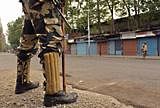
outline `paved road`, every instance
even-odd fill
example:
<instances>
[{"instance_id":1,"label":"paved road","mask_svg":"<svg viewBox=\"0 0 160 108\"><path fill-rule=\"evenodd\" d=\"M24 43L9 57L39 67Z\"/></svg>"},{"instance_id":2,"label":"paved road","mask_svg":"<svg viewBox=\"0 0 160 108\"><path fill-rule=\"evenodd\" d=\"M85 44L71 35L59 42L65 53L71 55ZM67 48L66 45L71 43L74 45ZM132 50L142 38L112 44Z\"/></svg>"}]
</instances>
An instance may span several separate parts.
<instances>
[{"instance_id":1,"label":"paved road","mask_svg":"<svg viewBox=\"0 0 160 108\"><path fill-rule=\"evenodd\" d=\"M132 104L138 108L159 108L160 106L160 60L146 60L121 58L117 58L97 57L99 56L93 57L85 57L67 56L66 61L67 73L71 76L66 78L68 78L68 83L72 83L74 87L91 91L97 92L103 94L109 95L115 97L119 100L128 104ZM14 72L16 69L16 58L14 55L2 54L0 56L0 71L5 71L3 70L12 69ZM35 57L32 62L32 69L42 71L40 66L37 61L39 60Z\"/></svg>"},{"instance_id":2,"label":"paved road","mask_svg":"<svg viewBox=\"0 0 160 108\"><path fill-rule=\"evenodd\" d=\"M72 76L72 77L68 79L73 79L70 81L74 81L74 83L75 87L79 87L83 89L86 89L100 93L113 96L122 101L126 103L131 104L139 108L147 107L154 108L160 108L160 60L146 60L136 59L118 58L96 57L69 57L67 60L67 70Z\"/></svg>"},{"instance_id":3,"label":"paved road","mask_svg":"<svg viewBox=\"0 0 160 108\"><path fill-rule=\"evenodd\" d=\"M44 80L43 77L40 67L37 63L37 59L35 57L32 63L32 70L31 77L33 81L39 81L41 85L39 88L35 89L19 95L15 95L14 92L15 87L16 71L16 57L13 55L1 55L0 53L0 88L1 86L0 93L0 108L45 108L43 105L43 98L44 96L43 87L42 85ZM55 107L53 108L134 108L131 106L129 106L122 103L118 101L114 98L110 96L99 94L91 92L74 89L70 86L68 84L67 88L67 92L74 92L78 93L78 98L77 102L70 104L58 105Z\"/></svg>"}]
</instances>

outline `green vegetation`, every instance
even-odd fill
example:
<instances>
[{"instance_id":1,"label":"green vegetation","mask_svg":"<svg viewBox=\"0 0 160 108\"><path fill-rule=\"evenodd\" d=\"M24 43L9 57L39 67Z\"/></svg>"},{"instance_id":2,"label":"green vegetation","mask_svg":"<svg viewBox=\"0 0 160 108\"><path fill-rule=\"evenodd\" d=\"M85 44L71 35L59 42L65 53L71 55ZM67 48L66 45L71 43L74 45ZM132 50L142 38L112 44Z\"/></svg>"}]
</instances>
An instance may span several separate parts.
<instances>
[{"instance_id":1,"label":"green vegetation","mask_svg":"<svg viewBox=\"0 0 160 108\"><path fill-rule=\"evenodd\" d=\"M107 28L110 33L115 33L119 30L117 29L132 30L137 30L142 28L142 26L146 27L147 28L151 28L152 26L153 25L160 24L160 18L159 20L160 12L160 0L75 0L77 2L77 6L73 6L73 0L66 0L65 11L66 17L72 27L77 28L78 28L78 30L82 32L86 32L87 30L88 15L89 15L91 28L91 34L96 34L107 33L106 30ZM11 21L13 22L8 23L8 38L9 42L12 47L12 48L16 48L18 46L19 42L19 38L21 34L22 28L22 22L23 18L19 18L15 21ZM123 21L128 23L121 23L116 24L115 19L119 18L123 18L121 17L125 18ZM101 25L105 24L110 26L108 28ZM107 22L105 23L102 22ZM2 30L1 28L0 31Z\"/></svg>"},{"instance_id":2,"label":"green vegetation","mask_svg":"<svg viewBox=\"0 0 160 108\"><path fill-rule=\"evenodd\" d=\"M67 3L68 4L66 13L68 14L67 17L69 20L71 24L76 23L77 27L78 28L82 29L83 27L87 27L87 11L89 8L90 14L90 22L91 26L93 24L95 25L98 32L96 33L103 33L103 31L101 27L101 22L103 22L107 21L107 24L110 24L111 28L111 33L113 33L116 31L115 20L115 19L123 17L127 17L128 25L127 23L128 29L129 30L136 30L140 28L145 22L148 27L152 26L151 22L155 21L155 20L160 22L159 16L160 10L160 0L76 0L74 1L78 2L78 6L76 8L72 6L72 4L73 0L68 0ZM91 29L92 32L95 31L95 27L94 26L92 31ZM123 25L126 26L126 24Z\"/></svg>"},{"instance_id":3,"label":"green vegetation","mask_svg":"<svg viewBox=\"0 0 160 108\"><path fill-rule=\"evenodd\" d=\"M22 30L22 23L23 19L24 18L20 17L14 21L8 23L8 31L7 32L8 36L8 40L12 48L16 48L19 44L19 41Z\"/></svg>"},{"instance_id":4,"label":"green vegetation","mask_svg":"<svg viewBox=\"0 0 160 108\"><path fill-rule=\"evenodd\" d=\"M0 51L4 50L3 49L3 30L1 22L1 18L0 21Z\"/></svg>"}]
</instances>

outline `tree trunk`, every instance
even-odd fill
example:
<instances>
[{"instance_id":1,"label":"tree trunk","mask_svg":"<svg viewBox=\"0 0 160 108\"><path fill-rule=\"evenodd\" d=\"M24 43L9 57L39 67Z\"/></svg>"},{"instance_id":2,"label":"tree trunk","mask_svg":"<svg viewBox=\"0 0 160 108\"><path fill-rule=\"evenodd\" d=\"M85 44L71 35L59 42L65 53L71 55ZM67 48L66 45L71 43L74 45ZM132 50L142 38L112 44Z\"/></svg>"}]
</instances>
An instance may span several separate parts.
<instances>
[{"instance_id":1,"label":"tree trunk","mask_svg":"<svg viewBox=\"0 0 160 108\"><path fill-rule=\"evenodd\" d=\"M134 6L135 16L134 20L136 24L135 27L136 25L136 29L139 29L140 27L140 20L139 15L140 11L139 6L139 0L135 1L137 0L134 0Z\"/></svg>"},{"instance_id":2,"label":"tree trunk","mask_svg":"<svg viewBox=\"0 0 160 108\"><path fill-rule=\"evenodd\" d=\"M97 13L98 25L98 34L101 34L102 33L101 24L100 17L100 13L99 0L97 0Z\"/></svg>"},{"instance_id":3,"label":"tree trunk","mask_svg":"<svg viewBox=\"0 0 160 108\"><path fill-rule=\"evenodd\" d=\"M110 33L115 34L115 29L114 18L113 13L114 15L113 10L111 14L112 14L112 32Z\"/></svg>"},{"instance_id":4,"label":"tree trunk","mask_svg":"<svg viewBox=\"0 0 160 108\"><path fill-rule=\"evenodd\" d=\"M111 30L111 34L115 34L115 30L114 17L113 4L112 2L111 6L108 0L106 2L109 8L111 14L112 20L112 22L111 27L112 25Z\"/></svg>"},{"instance_id":5,"label":"tree trunk","mask_svg":"<svg viewBox=\"0 0 160 108\"><path fill-rule=\"evenodd\" d=\"M131 30L131 15L130 8L126 1L124 0L123 0L123 4L124 3L128 13L128 30Z\"/></svg>"}]
</instances>

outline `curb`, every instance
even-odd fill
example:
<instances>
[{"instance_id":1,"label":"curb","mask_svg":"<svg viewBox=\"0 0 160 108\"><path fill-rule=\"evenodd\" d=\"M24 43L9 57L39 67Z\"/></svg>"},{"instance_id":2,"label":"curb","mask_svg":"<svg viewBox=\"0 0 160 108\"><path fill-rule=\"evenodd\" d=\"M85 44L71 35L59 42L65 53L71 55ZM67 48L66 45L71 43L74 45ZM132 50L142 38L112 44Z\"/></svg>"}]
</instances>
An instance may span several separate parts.
<instances>
[{"instance_id":1,"label":"curb","mask_svg":"<svg viewBox=\"0 0 160 108\"><path fill-rule=\"evenodd\" d=\"M145 59L140 56L105 56L103 57L110 58L115 58L128 59L133 59L146 60L160 60L160 57L156 56L158 57L146 57Z\"/></svg>"},{"instance_id":2,"label":"curb","mask_svg":"<svg viewBox=\"0 0 160 108\"><path fill-rule=\"evenodd\" d=\"M142 56L124 56L112 55L114 56L110 55L112 56L108 55L100 55L102 56L98 55L85 56L73 55L66 54L66 56L71 57L100 57L109 58L113 58L126 59L134 59L145 60L160 60L160 56L148 56L144 59L143 58Z\"/></svg>"}]
</instances>

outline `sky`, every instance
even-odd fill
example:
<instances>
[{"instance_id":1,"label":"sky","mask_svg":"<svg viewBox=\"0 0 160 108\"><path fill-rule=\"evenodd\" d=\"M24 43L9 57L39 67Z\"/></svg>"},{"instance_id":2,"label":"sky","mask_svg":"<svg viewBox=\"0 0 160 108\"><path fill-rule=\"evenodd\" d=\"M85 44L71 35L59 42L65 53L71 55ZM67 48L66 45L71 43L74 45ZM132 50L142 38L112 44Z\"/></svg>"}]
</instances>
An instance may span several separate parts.
<instances>
[{"instance_id":1,"label":"sky","mask_svg":"<svg viewBox=\"0 0 160 108\"><path fill-rule=\"evenodd\" d=\"M3 28L4 33L6 33L7 27L7 23L15 20L20 16L22 15L22 7L20 2L18 1L20 0L1 0L0 7L0 16Z\"/></svg>"}]
</instances>

